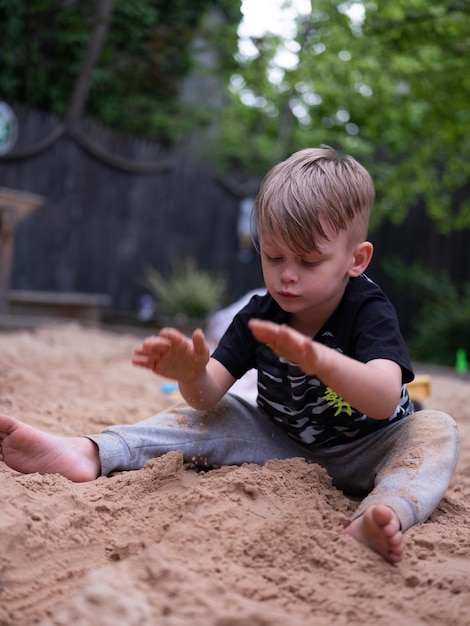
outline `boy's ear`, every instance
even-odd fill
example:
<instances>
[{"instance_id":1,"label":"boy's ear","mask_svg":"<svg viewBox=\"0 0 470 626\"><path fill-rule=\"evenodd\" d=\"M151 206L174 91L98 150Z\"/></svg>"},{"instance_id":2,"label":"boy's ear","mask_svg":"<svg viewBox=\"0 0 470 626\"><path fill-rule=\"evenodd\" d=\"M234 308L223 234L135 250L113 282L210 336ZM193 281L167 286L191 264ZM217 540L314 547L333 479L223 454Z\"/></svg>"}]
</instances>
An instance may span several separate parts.
<instances>
[{"instance_id":1,"label":"boy's ear","mask_svg":"<svg viewBox=\"0 0 470 626\"><path fill-rule=\"evenodd\" d=\"M351 264L348 273L349 276L354 277L361 275L367 268L371 260L373 253L373 244L367 241L363 241L356 246L353 252L353 256Z\"/></svg>"}]
</instances>

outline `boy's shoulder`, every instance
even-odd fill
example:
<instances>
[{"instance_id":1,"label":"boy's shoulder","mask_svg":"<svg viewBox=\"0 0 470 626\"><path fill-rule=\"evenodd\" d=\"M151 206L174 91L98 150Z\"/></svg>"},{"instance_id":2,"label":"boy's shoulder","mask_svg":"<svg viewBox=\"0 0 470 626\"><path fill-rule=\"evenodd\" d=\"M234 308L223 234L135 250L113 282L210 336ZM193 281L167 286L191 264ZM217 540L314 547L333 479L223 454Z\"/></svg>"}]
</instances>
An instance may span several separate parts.
<instances>
[{"instance_id":1,"label":"boy's shoulder","mask_svg":"<svg viewBox=\"0 0 470 626\"><path fill-rule=\"evenodd\" d=\"M398 321L396 311L392 303L382 290L380 286L364 274L349 280L342 299L338 307L325 325L335 328L342 334L355 334L360 329L364 330L372 326L383 324L398 327Z\"/></svg>"},{"instance_id":2,"label":"boy's shoulder","mask_svg":"<svg viewBox=\"0 0 470 626\"><path fill-rule=\"evenodd\" d=\"M360 304L369 299L376 299L390 302L380 286L372 280L365 274L362 274L354 278L350 278L346 287L343 300L351 302L356 302Z\"/></svg>"},{"instance_id":3,"label":"boy's shoulder","mask_svg":"<svg viewBox=\"0 0 470 626\"><path fill-rule=\"evenodd\" d=\"M366 275L361 275L348 280L342 300L325 325L336 330L342 334L356 333L359 327L363 329L372 323L376 323L380 320L395 323L397 318L394 306L380 287Z\"/></svg>"}]
</instances>

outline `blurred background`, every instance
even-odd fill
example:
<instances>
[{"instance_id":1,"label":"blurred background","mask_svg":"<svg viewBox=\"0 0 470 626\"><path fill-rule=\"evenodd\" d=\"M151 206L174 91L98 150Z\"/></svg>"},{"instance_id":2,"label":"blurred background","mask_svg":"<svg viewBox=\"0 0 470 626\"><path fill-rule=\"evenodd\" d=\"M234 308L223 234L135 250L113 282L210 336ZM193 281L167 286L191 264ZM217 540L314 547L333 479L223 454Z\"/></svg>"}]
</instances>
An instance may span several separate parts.
<instances>
[{"instance_id":1,"label":"blurred background","mask_svg":"<svg viewBox=\"0 0 470 626\"><path fill-rule=\"evenodd\" d=\"M413 359L454 366L470 349L470 3L466 0L396 0L392 2L301 0L0 0L2 35L0 54L0 311L11 312L35 303L94 302L105 322L156 324L166 315L177 316L179 299L191 302L181 314L201 318L263 284L258 256L252 245L250 211L262 177L271 166L297 150L322 144L333 145L356 157L371 173L378 189L370 236L376 251L368 275L378 281L395 304Z\"/></svg>"}]
</instances>

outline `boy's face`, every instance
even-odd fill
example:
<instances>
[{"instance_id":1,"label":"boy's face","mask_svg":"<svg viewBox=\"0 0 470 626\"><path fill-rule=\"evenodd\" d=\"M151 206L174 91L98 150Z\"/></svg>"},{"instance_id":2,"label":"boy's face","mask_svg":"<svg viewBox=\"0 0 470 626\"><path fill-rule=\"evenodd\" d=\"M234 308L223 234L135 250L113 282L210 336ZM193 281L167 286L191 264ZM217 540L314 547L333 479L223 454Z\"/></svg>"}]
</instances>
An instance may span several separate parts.
<instances>
[{"instance_id":1,"label":"boy's face","mask_svg":"<svg viewBox=\"0 0 470 626\"><path fill-rule=\"evenodd\" d=\"M297 256L287 248L282 239L260 233L260 250L263 273L266 286L271 295L284 311L300 317L305 313L323 322L330 316L339 304L350 276L358 274L352 269L356 267L356 244L351 243L347 232L342 231L337 235L330 230L324 229L330 241L325 241L321 246L320 252Z\"/></svg>"}]
</instances>

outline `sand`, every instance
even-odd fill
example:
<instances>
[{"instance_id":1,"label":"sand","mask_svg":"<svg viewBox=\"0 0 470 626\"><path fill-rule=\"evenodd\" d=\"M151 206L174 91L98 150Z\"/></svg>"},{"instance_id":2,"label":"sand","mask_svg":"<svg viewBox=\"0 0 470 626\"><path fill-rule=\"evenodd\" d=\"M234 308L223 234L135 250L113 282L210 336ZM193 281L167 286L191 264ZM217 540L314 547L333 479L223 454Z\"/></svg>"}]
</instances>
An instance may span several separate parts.
<instances>
[{"instance_id":1,"label":"sand","mask_svg":"<svg viewBox=\"0 0 470 626\"><path fill-rule=\"evenodd\" d=\"M123 473L78 485L56 475L21 475L0 464L1 498L0 521L0 624L11 626L44 625L105 626L339 626L348 624L465 626L470 624L470 382L449 370L418 368L418 372L432 372L432 394L424 404L453 414L461 430L461 457L450 489L429 522L406 532L407 554L402 563L392 566L341 532L356 504L335 489L322 469L298 459L271 462L263 466L226 467L203 473L184 467L178 452L151 461L140 471ZM129 363L138 337L66 324L0 334L0 410L50 432L65 435L99 432L107 424L133 422L147 417L172 403L174 398L162 391L161 379Z\"/></svg>"}]
</instances>

